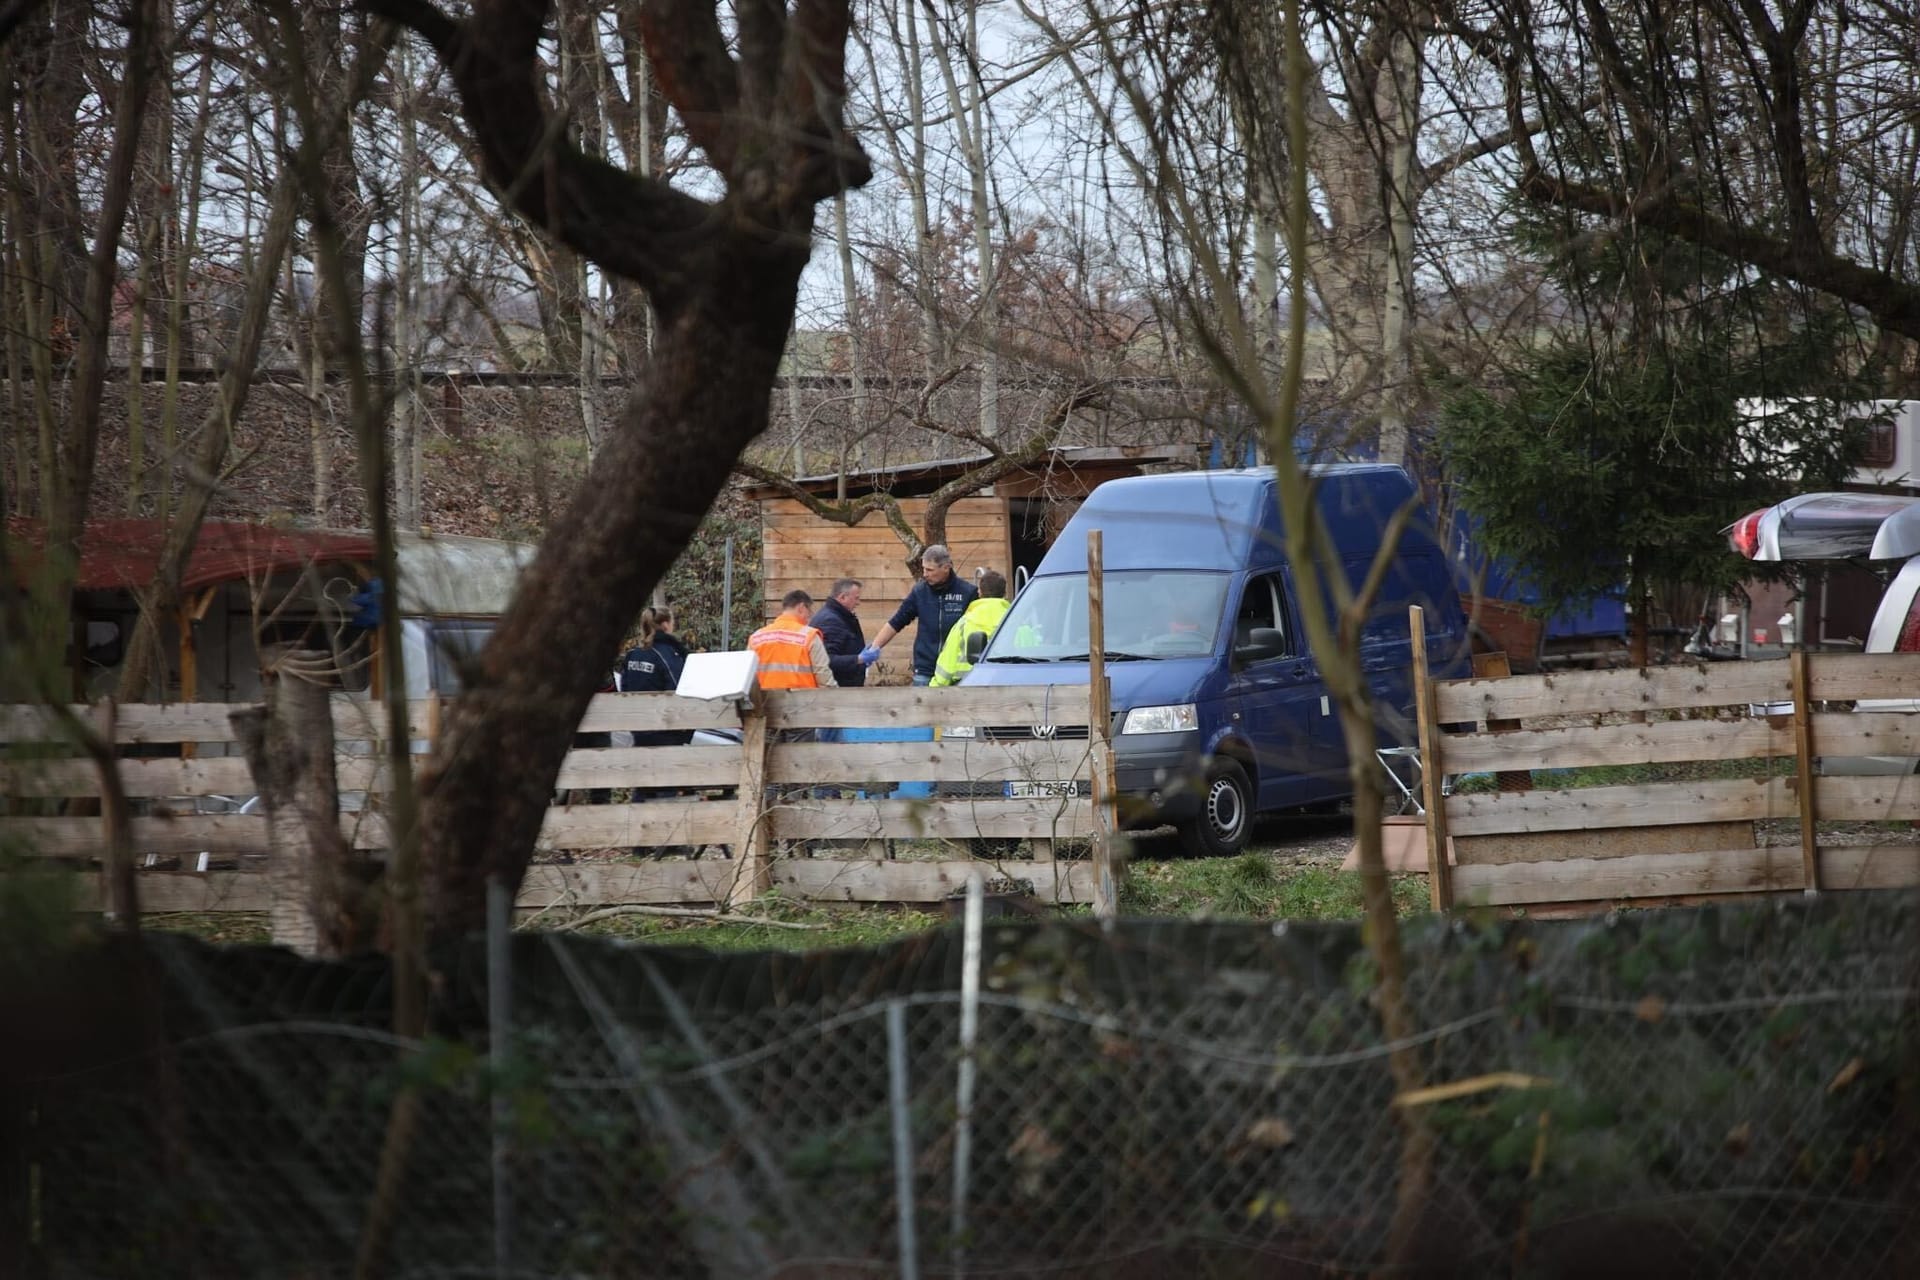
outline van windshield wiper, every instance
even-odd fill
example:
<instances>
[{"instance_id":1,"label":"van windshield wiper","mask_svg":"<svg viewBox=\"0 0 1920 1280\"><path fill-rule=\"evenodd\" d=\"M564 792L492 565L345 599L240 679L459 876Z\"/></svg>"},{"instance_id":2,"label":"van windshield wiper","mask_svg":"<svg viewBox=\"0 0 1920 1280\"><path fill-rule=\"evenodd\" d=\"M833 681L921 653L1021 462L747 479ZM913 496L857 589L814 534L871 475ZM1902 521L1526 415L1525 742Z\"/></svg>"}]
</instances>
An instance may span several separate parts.
<instances>
[{"instance_id":1,"label":"van windshield wiper","mask_svg":"<svg viewBox=\"0 0 1920 1280\"><path fill-rule=\"evenodd\" d=\"M1107 650L1103 655L1105 660L1111 662L1142 661L1154 660L1153 656L1125 651ZM1090 653L1083 653L1068 655L1056 660L1066 662L1082 662L1090 660Z\"/></svg>"},{"instance_id":2,"label":"van windshield wiper","mask_svg":"<svg viewBox=\"0 0 1920 1280\"><path fill-rule=\"evenodd\" d=\"M986 663L1035 664L1049 662L1056 659L1036 657L1024 655L997 655L981 659Z\"/></svg>"}]
</instances>

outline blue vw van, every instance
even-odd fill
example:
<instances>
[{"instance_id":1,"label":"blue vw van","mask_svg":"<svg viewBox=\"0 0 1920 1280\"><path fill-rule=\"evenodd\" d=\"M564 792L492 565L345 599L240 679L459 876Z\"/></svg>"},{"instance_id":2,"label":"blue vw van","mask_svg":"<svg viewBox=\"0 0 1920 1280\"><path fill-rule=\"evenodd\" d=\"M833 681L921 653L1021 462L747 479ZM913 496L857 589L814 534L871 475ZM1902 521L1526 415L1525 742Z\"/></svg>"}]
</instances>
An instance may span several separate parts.
<instances>
[{"instance_id":1,"label":"blue vw van","mask_svg":"<svg viewBox=\"0 0 1920 1280\"><path fill-rule=\"evenodd\" d=\"M1124 818L1132 825L1175 824L1188 851L1204 856L1227 855L1245 847L1254 813L1340 801L1352 794L1344 735L1299 620L1299 590L1287 562L1273 475L1269 468L1144 476L1110 481L1095 488L1049 551L965 682L971 686L1082 683L1088 678L1087 532L1103 530L1105 645L1112 700L1116 772ZM1445 679L1470 673L1467 628L1447 556L1423 507L1406 526L1358 644L1377 705L1381 746L1412 745L1415 724L1408 605L1424 606L1432 675ZM1396 511L1420 500L1407 473L1395 466L1356 464L1312 468L1317 505L1350 583L1362 583ZM945 732L1007 739L1063 732L1051 726L962 726Z\"/></svg>"}]
</instances>

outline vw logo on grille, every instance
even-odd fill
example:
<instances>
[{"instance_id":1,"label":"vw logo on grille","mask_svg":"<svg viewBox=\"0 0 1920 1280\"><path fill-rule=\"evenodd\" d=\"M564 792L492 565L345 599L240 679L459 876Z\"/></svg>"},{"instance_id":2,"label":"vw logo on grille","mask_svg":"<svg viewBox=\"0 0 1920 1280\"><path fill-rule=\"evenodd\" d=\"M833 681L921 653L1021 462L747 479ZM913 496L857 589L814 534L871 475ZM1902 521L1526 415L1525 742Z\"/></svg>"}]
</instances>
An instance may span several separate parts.
<instances>
[{"instance_id":1,"label":"vw logo on grille","mask_svg":"<svg viewBox=\"0 0 1920 1280\"><path fill-rule=\"evenodd\" d=\"M1058 731L1057 726L1052 724L1039 724L1031 726L1032 736L1037 739L1051 739L1055 737Z\"/></svg>"}]
</instances>

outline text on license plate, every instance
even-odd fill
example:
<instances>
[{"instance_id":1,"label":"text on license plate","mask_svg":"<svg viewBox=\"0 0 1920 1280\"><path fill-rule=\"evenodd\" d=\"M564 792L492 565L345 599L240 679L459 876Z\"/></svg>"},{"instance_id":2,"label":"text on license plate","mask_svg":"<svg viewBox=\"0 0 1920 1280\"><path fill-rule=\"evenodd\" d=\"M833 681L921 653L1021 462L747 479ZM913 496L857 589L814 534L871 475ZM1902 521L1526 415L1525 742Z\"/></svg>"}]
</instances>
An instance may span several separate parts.
<instances>
[{"instance_id":1,"label":"text on license plate","mask_svg":"<svg viewBox=\"0 0 1920 1280\"><path fill-rule=\"evenodd\" d=\"M1077 783L1071 779L1061 781L1014 781L1008 783L1008 795L1012 798L1043 798L1072 797L1077 794Z\"/></svg>"}]
</instances>

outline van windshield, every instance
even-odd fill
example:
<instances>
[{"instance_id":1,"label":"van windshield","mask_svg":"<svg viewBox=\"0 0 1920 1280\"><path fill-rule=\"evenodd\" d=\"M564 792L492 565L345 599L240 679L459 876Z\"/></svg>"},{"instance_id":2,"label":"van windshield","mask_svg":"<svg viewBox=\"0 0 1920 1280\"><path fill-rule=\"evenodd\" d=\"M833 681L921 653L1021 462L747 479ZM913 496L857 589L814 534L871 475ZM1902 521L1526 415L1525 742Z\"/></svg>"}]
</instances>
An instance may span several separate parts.
<instances>
[{"instance_id":1,"label":"van windshield","mask_svg":"<svg viewBox=\"0 0 1920 1280\"><path fill-rule=\"evenodd\" d=\"M1217 572L1148 570L1112 572L1104 576L1105 648L1110 659L1159 659L1210 655L1214 651L1231 576ZM1085 660L1089 654L1087 582L1086 574L1062 574L1033 579L1017 598L981 660L985 663L1022 663Z\"/></svg>"}]
</instances>

